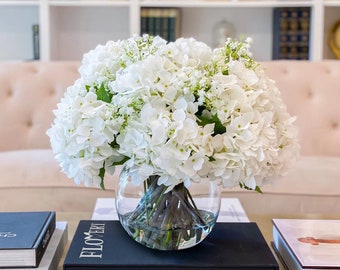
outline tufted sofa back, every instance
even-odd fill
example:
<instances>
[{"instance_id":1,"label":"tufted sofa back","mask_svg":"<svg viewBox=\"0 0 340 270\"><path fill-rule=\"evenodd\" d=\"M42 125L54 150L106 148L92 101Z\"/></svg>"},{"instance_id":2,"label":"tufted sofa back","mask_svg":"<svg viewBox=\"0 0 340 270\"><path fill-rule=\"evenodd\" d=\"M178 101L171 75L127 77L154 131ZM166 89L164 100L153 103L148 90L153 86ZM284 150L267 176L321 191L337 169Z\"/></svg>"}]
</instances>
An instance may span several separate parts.
<instances>
[{"instance_id":1,"label":"tufted sofa back","mask_svg":"<svg viewBox=\"0 0 340 270\"><path fill-rule=\"evenodd\" d=\"M45 133L53 121L53 115L52 111L63 95L67 87L72 84L79 76L78 72L79 62L32 62L10 63L0 62L0 151L20 149L49 148L50 146L48 138ZM275 80L281 92L290 113L297 116L301 146L301 154L309 155L340 156L340 61L333 60L319 62L299 61L271 61L262 63L268 75Z\"/></svg>"},{"instance_id":2,"label":"tufted sofa back","mask_svg":"<svg viewBox=\"0 0 340 270\"><path fill-rule=\"evenodd\" d=\"M268 75L275 80L277 85L281 91L283 99L287 105L288 111L293 115L297 115L297 122L301 147L301 155L340 156L340 60L328 60L319 62L297 61L274 61L262 63Z\"/></svg>"},{"instance_id":3,"label":"tufted sofa back","mask_svg":"<svg viewBox=\"0 0 340 270\"><path fill-rule=\"evenodd\" d=\"M0 62L0 108L1 112L0 117L0 151L23 149L48 148L50 147L49 139L45 133L47 129L51 126L54 116L52 111L63 95L67 86L71 85L79 76L77 69L80 64L77 62Z\"/></svg>"}]
</instances>

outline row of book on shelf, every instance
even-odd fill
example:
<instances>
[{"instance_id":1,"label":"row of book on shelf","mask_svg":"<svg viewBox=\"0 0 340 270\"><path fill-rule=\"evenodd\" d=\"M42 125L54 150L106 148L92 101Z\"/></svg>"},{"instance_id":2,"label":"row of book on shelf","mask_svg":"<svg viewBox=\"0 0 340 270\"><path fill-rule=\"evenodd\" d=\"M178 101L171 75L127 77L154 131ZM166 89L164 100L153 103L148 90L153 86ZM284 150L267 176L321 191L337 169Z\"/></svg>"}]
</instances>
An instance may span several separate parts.
<instances>
[{"instance_id":1,"label":"row of book on shelf","mask_svg":"<svg viewBox=\"0 0 340 270\"><path fill-rule=\"evenodd\" d=\"M279 8L274 8L273 15L273 44L272 59L293 59L302 60L309 59L310 25L311 7L281 7ZM173 41L181 35L181 14L179 8L141 8L141 33L147 33L151 35L158 35L169 41Z\"/></svg>"},{"instance_id":2,"label":"row of book on shelf","mask_svg":"<svg viewBox=\"0 0 340 270\"><path fill-rule=\"evenodd\" d=\"M274 8L273 21L273 48L272 59L288 59L309 60L310 28L311 7L281 7L279 8Z\"/></svg>"},{"instance_id":3,"label":"row of book on shelf","mask_svg":"<svg viewBox=\"0 0 340 270\"><path fill-rule=\"evenodd\" d=\"M299 59L297 60L309 59L310 23L311 7L281 7L279 8L274 8L273 17L273 41L272 58L275 59ZM181 36L181 12L180 8L141 8L141 34L149 34L153 36L160 36L168 41L173 41ZM39 52L39 25L35 24L32 28L33 32L33 59L37 61L40 57Z\"/></svg>"}]
</instances>

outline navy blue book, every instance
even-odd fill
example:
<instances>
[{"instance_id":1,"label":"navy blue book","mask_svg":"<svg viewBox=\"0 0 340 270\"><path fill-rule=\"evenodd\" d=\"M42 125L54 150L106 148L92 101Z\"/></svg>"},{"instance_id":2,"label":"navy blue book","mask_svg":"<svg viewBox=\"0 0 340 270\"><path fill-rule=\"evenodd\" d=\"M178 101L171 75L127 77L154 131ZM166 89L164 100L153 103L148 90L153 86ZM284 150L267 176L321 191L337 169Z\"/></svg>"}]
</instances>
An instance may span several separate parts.
<instances>
[{"instance_id":1,"label":"navy blue book","mask_svg":"<svg viewBox=\"0 0 340 270\"><path fill-rule=\"evenodd\" d=\"M112 269L129 270L154 269L197 270L224 269L237 269L278 270L279 266L256 223L217 223L206 239L197 245L188 249L176 251L161 251L148 248L136 242L128 236L118 221L106 221L82 220L79 224L63 264L64 270L88 270L103 269L107 270Z\"/></svg>"},{"instance_id":2,"label":"navy blue book","mask_svg":"<svg viewBox=\"0 0 340 270\"><path fill-rule=\"evenodd\" d=\"M56 214L52 211L44 211L38 212L0 212L0 268L38 267L51 237L55 229L56 223Z\"/></svg>"},{"instance_id":3,"label":"navy blue book","mask_svg":"<svg viewBox=\"0 0 340 270\"><path fill-rule=\"evenodd\" d=\"M274 8L273 13L273 48L272 59L284 59L307 60L309 59L310 37L310 21L311 7L280 7L278 8Z\"/></svg>"}]
</instances>

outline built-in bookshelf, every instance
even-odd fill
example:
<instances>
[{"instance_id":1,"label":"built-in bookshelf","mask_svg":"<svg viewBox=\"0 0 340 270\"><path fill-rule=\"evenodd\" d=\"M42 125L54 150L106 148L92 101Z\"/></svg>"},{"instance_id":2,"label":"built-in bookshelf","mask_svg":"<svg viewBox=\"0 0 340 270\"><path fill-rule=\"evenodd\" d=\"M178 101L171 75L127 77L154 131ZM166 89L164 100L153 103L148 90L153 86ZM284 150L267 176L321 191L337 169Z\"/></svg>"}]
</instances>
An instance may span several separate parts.
<instances>
[{"instance_id":1,"label":"built-in bookshelf","mask_svg":"<svg viewBox=\"0 0 340 270\"><path fill-rule=\"evenodd\" d=\"M108 40L126 39L135 33L139 34L141 30L141 20L142 10L146 8L174 8L180 10L180 36L187 37L193 37L213 47L214 39L214 27L224 19L234 25L237 36L250 36L253 40L252 50L257 61L267 61L273 59L273 35L274 9L278 7L310 7L310 31L309 60L334 59L335 57L328 45L328 35L331 28L340 18L340 0L207 0L109 0L0 0L0 61L11 60L30 60L34 59L33 25L39 25L39 59L44 61L55 60L81 60L83 54L93 48L98 44L104 44Z\"/></svg>"}]
</instances>

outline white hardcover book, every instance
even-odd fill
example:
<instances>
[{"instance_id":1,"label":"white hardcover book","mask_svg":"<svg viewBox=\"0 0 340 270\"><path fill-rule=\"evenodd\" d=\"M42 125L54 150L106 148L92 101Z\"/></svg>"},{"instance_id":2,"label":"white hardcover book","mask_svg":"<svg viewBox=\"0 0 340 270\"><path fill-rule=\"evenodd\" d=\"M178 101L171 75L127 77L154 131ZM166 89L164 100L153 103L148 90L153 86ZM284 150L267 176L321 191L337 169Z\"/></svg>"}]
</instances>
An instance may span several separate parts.
<instances>
[{"instance_id":1,"label":"white hardcover book","mask_svg":"<svg viewBox=\"0 0 340 270\"><path fill-rule=\"evenodd\" d=\"M221 206L219 216L217 222L250 222L247 215L240 202L237 198L222 198L221 202ZM115 198L97 198L95 206L92 216L92 220L118 220L118 217L115 206Z\"/></svg>"},{"instance_id":2,"label":"white hardcover book","mask_svg":"<svg viewBox=\"0 0 340 270\"><path fill-rule=\"evenodd\" d=\"M307 269L311 270L328 269L340 269L340 220L326 220L296 219L273 219L273 241L274 247L288 269L293 269L300 270Z\"/></svg>"},{"instance_id":3,"label":"white hardcover book","mask_svg":"<svg viewBox=\"0 0 340 270\"><path fill-rule=\"evenodd\" d=\"M61 258L68 240L68 227L66 221L57 221L55 230L49 242L45 252L38 267L36 268L6 268L9 270L17 270L21 269L30 270L56 270L58 267ZM0 268L5 270L5 268Z\"/></svg>"}]
</instances>

